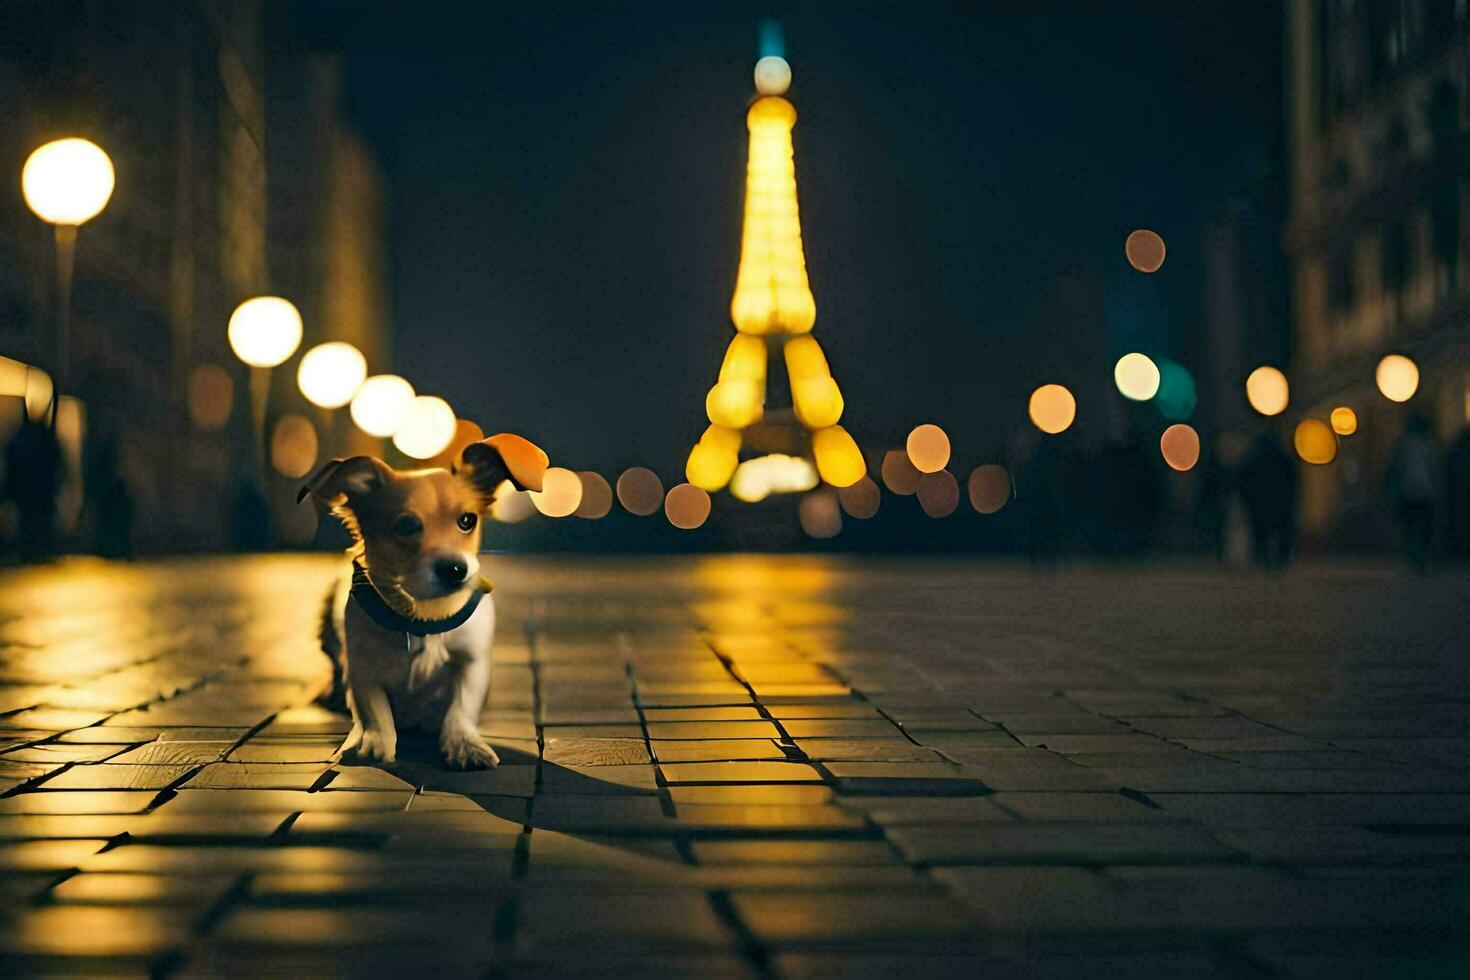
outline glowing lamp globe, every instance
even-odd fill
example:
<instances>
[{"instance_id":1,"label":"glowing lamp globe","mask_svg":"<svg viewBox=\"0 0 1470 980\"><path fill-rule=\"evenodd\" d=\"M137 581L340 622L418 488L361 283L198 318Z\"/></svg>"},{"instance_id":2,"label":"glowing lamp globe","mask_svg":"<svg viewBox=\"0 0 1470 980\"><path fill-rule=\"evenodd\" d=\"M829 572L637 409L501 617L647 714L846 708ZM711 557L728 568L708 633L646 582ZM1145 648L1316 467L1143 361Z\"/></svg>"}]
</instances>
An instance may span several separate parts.
<instances>
[{"instance_id":1,"label":"glowing lamp globe","mask_svg":"<svg viewBox=\"0 0 1470 980\"><path fill-rule=\"evenodd\" d=\"M1379 362L1375 374L1376 384L1382 394L1391 401L1402 403L1408 401L1415 393L1419 385L1420 375L1417 365L1410 358L1397 354L1392 354L1385 357Z\"/></svg>"},{"instance_id":2,"label":"glowing lamp globe","mask_svg":"<svg viewBox=\"0 0 1470 980\"><path fill-rule=\"evenodd\" d=\"M313 404L323 408L334 409L349 403L364 383L367 373L366 361L362 353L353 345L343 342L328 342L316 346L307 351L300 363L297 374L298 386L304 397Z\"/></svg>"},{"instance_id":3,"label":"glowing lamp globe","mask_svg":"<svg viewBox=\"0 0 1470 980\"><path fill-rule=\"evenodd\" d=\"M1268 417L1278 415L1285 410L1289 402L1289 387L1286 377L1279 369L1269 366L1260 366L1248 376L1246 383L1247 398L1252 408L1259 413Z\"/></svg>"},{"instance_id":4,"label":"glowing lamp globe","mask_svg":"<svg viewBox=\"0 0 1470 980\"><path fill-rule=\"evenodd\" d=\"M243 362L252 367L271 368L281 364L293 354L299 345L302 337L302 319L295 306L283 297L263 296L247 300L239 305L230 317L228 328L228 340L235 355Z\"/></svg>"},{"instance_id":5,"label":"glowing lamp globe","mask_svg":"<svg viewBox=\"0 0 1470 980\"><path fill-rule=\"evenodd\" d=\"M397 375L385 374L370 377L365 380L350 403L350 414L353 421L361 430L369 435L381 438L392 437L406 422L416 394L409 381Z\"/></svg>"},{"instance_id":6,"label":"glowing lamp globe","mask_svg":"<svg viewBox=\"0 0 1470 980\"><path fill-rule=\"evenodd\" d=\"M452 441L457 431L457 419L451 406L443 399L433 396L417 396L410 405L406 423L393 435L393 445L407 456L417 459L429 459L441 453Z\"/></svg>"},{"instance_id":7,"label":"glowing lamp globe","mask_svg":"<svg viewBox=\"0 0 1470 980\"><path fill-rule=\"evenodd\" d=\"M754 79L757 91L762 95L776 96L783 95L789 90L792 79L792 72L789 64L784 58L777 55L769 55L757 60L754 72Z\"/></svg>"},{"instance_id":8,"label":"glowing lamp globe","mask_svg":"<svg viewBox=\"0 0 1470 980\"><path fill-rule=\"evenodd\" d=\"M1161 380L1160 370L1153 360L1141 353L1134 352L1125 355L1116 362L1114 370L1115 384L1120 393L1130 400L1143 402L1153 398L1159 391Z\"/></svg>"},{"instance_id":9,"label":"glowing lamp globe","mask_svg":"<svg viewBox=\"0 0 1470 980\"><path fill-rule=\"evenodd\" d=\"M22 169L22 191L28 207L43 220L56 225L81 225L101 212L108 203L115 185L115 171L108 155L97 145L81 138L67 138L45 144L31 154Z\"/></svg>"}]
</instances>

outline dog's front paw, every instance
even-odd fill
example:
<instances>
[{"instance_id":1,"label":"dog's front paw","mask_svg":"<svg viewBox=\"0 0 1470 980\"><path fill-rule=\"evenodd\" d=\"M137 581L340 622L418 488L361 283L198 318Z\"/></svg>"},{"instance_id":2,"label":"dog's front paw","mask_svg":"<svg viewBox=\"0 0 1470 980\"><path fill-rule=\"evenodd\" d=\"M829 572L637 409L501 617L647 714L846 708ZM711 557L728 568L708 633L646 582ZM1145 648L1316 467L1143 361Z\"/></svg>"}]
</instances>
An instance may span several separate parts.
<instances>
[{"instance_id":1,"label":"dog's front paw","mask_svg":"<svg viewBox=\"0 0 1470 980\"><path fill-rule=\"evenodd\" d=\"M447 763L452 767L463 770L471 770L491 768L498 766L500 760L494 751L476 732L462 734L444 735L440 741L441 750Z\"/></svg>"},{"instance_id":2,"label":"dog's front paw","mask_svg":"<svg viewBox=\"0 0 1470 980\"><path fill-rule=\"evenodd\" d=\"M357 745L347 750L348 757L355 761L363 762L392 763L396 760L396 735L364 730Z\"/></svg>"}]
</instances>

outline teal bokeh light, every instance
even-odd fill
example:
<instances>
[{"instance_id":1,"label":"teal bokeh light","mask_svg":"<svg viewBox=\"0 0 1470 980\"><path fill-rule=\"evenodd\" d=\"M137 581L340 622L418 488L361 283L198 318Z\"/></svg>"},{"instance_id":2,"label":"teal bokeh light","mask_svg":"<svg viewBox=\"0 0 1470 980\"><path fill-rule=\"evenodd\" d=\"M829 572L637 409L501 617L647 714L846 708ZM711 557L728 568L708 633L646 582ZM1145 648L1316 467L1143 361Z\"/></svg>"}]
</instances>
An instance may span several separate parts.
<instances>
[{"instance_id":1,"label":"teal bokeh light","mask_svg":"<svg viewBox=\"0 0 1470 980\"><path fill-rule=\"evenodd\" d=\"M1160 374L1159 388L1153 400L1159 412L1164 418L1174 421L1185 421L1193 415L1197 404L1197 395L1195 382L1190 372L1180 364L1163 358L1155 358Z\"/></svg>"},{"instance_id":2,"label":"teal bokeh light","mask_svg":"<svg viewBox=\"0 0 1470 980\"><path fill-rule=\"evenodd\" d=\"M785 57L784 33L780 22L775 20L763 20L759 28L759 57L771 56Z\"/></svg>"}]
</instances>

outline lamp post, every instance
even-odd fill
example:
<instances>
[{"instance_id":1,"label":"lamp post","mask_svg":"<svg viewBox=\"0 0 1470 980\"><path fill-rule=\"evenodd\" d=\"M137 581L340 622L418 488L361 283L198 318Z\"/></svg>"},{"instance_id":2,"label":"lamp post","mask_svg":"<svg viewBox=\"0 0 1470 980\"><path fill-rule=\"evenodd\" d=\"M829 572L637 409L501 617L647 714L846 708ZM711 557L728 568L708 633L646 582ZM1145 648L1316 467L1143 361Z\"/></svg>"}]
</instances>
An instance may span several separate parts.
<instances>
[{"instance_id":1,"label":"lamp post","mask_svg":"<svg viewBox=\"0 0 1470 980\"><path fill-rule=\"evenodd\" d=\"M250 368L251 411L253 452L258 475L264 473L264 426L269 393L270 371L290 357L300 345L303 328L300 314L290 301L277 296L259 296L247 300L240 304L231 315L228 326L228 340L235 355Z\"/></svg>"},{"instance_id":2,"label":"lamp post","mask_svg":"<svg viewBox=\"0 0 1470 980\"><path fill-rule=\"evenodd\" d=\"M77 234L79 226L93 218L106 207L115 186L115 172L109 156L93 142L79 138L67 138L43 144L29 156L22 169L22 191L28 207L41 219L53 225L55 230L58 296L55 371L58 395L69 386L71 295Z\"/></svg>"}]
</instances>

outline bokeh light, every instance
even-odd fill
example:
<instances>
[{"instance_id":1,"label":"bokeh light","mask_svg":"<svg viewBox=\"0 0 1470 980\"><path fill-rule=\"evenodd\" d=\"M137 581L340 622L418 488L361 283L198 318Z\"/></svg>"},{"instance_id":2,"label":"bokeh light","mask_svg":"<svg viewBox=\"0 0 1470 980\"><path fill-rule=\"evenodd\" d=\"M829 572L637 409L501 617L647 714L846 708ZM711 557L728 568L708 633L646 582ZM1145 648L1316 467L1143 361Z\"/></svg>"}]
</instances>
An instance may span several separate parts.
<instances>
[{"instance_id":1,"label":"bokeh light","mask_svg":"<svg viewBox=\"0 0 1470 980\"><path fill-rule=\"evenodd\" d=\"M1004 467L998 464L984 464L974 469L968 480L968 494L972 507L979 513L988 515L996 513L1003 508L1010 498L1012 490L1010 475Z\"/></svg>"},{"instance_id":2,"label":"bokeh light","mask_svg":"<svg viewBox=\"0 0 1470 980\"><path fill-rule=\"evenodd\" d=\"M253 367L270 368L282 363L292 355L300 344L303 328L300 313L291 302L281 297L261 296L249 299L240 304L231 315L227 330L228 340L232 350L241 361Z\"/></svg>"},{"instance_id":3,"label":"bokeh light","mask_svg":"<svg viewBox=\"0 0 1470 980\"><path fill-rule=\"evenodd\" d=\"M752 380L735 378L718 381L709 391L706 398L706 414L712 424L729 429L741 429L760 421L763 416L765 389L762 383Z\"/></svg>"},{"instance_id":4,"label":"bokeh light","mask_svg":"<svg viewBox=\"0 0 1470 980\"><path fill-rule=\"evenodd\" d=\"M876 483L869 476L864 476L860 481L837 491L842 509L850 516L862 520L870 519L876 515L880 507L881 493Z\"/></svg>"},{"instance_id":5,"label":"bokeh light","mask_svg":"<svg viewBox=\"0 0 1470 980\"><path fill-rule=\"evenodd\" d=\"M95 144L82 138L67 138L47 143L32 152L23 166L21 179L23 195L28 206L37 216L50 223L60 225L80 225L94 217L106 207L115 187L115 171L108 154Z\"/></svg>"},{"instance_id":6,"label":"bokeh light","mask_svg":"<svg viewBox=\"0 0 1470 980\"><path fill-rule=\"evenodd\" d=\"M1165 243L1157 233L1146 229L1138 229L1129 234L1125 242L1125 254L1130 265L1138 271L1146 273L1154 273L1164 264L1166 253Z\"/></svg>"},{"instance_id":7,"label":"bokeh light","mask_svg":"<svg viewBox=\"0 0 1470 980\"><path fill-rule=\"evenodd\" d=\"M1342 436L1352 435L1357 431L1358 421L1356 414L1350 407L1340 406L1333 409L1330 415L1331 427L1336 434Z\"/></svg>"},{"instance_id":8,"label":"bokeh light","mask_svg":"<svg viewBox=\"0 0 1470 980\"><path fill-rule=\"evenodd\" d=\"M1028 412L1031 420L1036 427L1045 433L1054 435L1063 432L1073 424L1076 412L1075 398L1067 388L1058 384L1045 384L1035 390L1029 399Z\"/></svg>"},{"instance_id":9,"label":"bokeh light","mask_svg":"<svg viewBox=\"0 0 1470 980\"><path fill-rule=\"evenodd\" d=\"M708 518L711 508L711 498L707 492L689 483L681 483L670 489L664 501L665 514L672 525L683 530L691 530L702 526Z\"/></svg>"},{"instance_id":10,"label":"bokeh light","mask_svg":"<svg viewBox=\"0 0 1470 980\"><path fill-rule=\"evenodd\" d=\"M1298 424L1294 433L1293 441L1296 450L1301 459L1308 463L1322 465L1332 462L1337 452L1337 438L1329 425L1317 419L1307 419Z\"/></svg>"},{"instance_id":11,"label":"bokeh light","mask_svg":"<svg viewBox=\"0 0 1470 980\"><path fill-rule=\"evenodd\" d=\"M603 518L610 512L613 499L612 488L606 479L595 471L577 471L582 485L581 500L573 515L579 518L594 520Z\"/></svg>"},{"instance_id":12,"label":"bokeh light","mask_svg":"<svg viewBox=\"0 0 1470 980\"><path fill-rule=\"evenodd\" d=\"M1131 400L1138 401L1146 401L1154 397L1159 391L1160 379L1159 368L1152 359L1142 353L1134 352L1123 355L1116 363L1114 369L1115 384L1120 393Z\"/></svg>"},{"instance_id":13,"label":"bokeh light","mask_svg":"<svg viewBox=\"0 0 1470 980\"><path fill-rule=\"evenodd\" d=\"M393 445L406 455L415 459L429 459L444 451L454 438L457 431L457 419L451 406L441 398L421 395L416 397L410 405L407 421L393 436Z\"/></svg>"},{"instance_id":14,"label":"bokeh light","mask_svg":"<svg viewBox=\"0 0 1470 980\"><path fill-rule=\"evenodd\" d=\"M738 431L711 424L692 450L687 460L685 471L687 481L711 493L722 489L731 479L739 462L738 455L743 439Z\"/></svg>"},{"instance_id":15,"label":"bokeh light","mask_svg":"<svg viewBox=\"0 0 1470 980\"><path fill-rule=\"evenodd\" d=\"M801 493L816 487L819 481L819 475L812 461L784 454L774 453L741 462L729 484L732 495L743 502L756 503L775 493Z\"/></svg>"},{"instance_id":16,"label":"bokeh light","mask_svg":"<svg viewBox=\"0 0 1470 980\"><path fill-rule=\"evenodd\" d=\"M1163 433L1160 440L1160 450L1167 465L1174 470L1182 472L1191 470L1198 462L1201 450L1200 439L1195 429L1183 423L1169 426Z\"/></svg>"},{"instance_id":17,"label":"bokeh light","mask_svg":"<svg viewBox=\"0 0 1470 980\"><path fill-rule=\"evenodd\" d=\"M818 472L825 482L839 488L854 484L866 474L866 464L859 449L849 433L839 424L815 430L812 434L812 446Z\"/></svg>"},{"instance_id":18,"label":"bokeh light","mask_svg":"<svg viewBox=\"0 0 1470 980\"><path fill-rule=\"evenodd\" d=\"M306 352L299 363L297 373L298 386L303 396L314 405L329 409L339 408L351 401L367 377L367 365L363 355L355 346L344 342L334 341L317 345Z\"/></svg>"},{"instance_id":19,"label":"bokeh light","mask_svg":"<svg viewBox=\"0 0 1470 980\"><path fill-rule=\"evenodd\" d=\"M1159 387L1153 402L1163 417L1173 421L1183 421L1192 416L1197 404L1197 393L1193 376L1185 367L1173 361L1161 359L1158 363L1160 374Z\"/></svg>"},{"instance_id":20,"label":"bokeh light","mask_svg":"<svg viewBox=\"0 0 1470 980\"><path fill-rule=\"evenodd\" d=\"M507 480L497 490L491 512L493 519L503 523L519 523L532 515L536 511L529 492L518 490Z\"/></svg>"},{"instance_id":21,"label":"bokeh light","mask_svg":"<svg viewBox=\"0 0 1470 980\"><path fill-rule=\"evenodd\" d=\"M652 470L642 467L632 467L622 473L617 481L616 488L618 501L625 510L637 516L649 516L656 512L664 502L664 490L661 480Z\"/></svg>"},{"instance_id":22,"label":"bokeh light","mask_svg":"<svg viewBox=\"0 0 1470 980\"><path fill-rule=\"evenodd\" d=\"M189 374L187 384L187 401L190 418L196 428L207 431L218 430L228 423L232 410L234 391L234 381L223 367L212 363L203 363L193 368Z\"/></svg>"},{"instance_id":23,"label":"bokeh light","mask_svg":"<svg viewBox=\"0 0 1470 980\"><path fill-rule=\"evenodd\" d=\"M426 466L452 469L463 449L472 444L485 440L485 434L478 424L470 420L457 418L453 437L440 452L426 462Z\"/></svg>"},{"instance_id":24,"label":"bokeh light","mask_svg":"<svg viewBox=\"0 0 1470 980\"><path fill-rule=\"evenodd\" d=\"M350 416L358 428L369 435L381 438L391 437L406 423L416 394L411 384L399 375L384 374L367 377L350 403Z\"/></svg>"},{"instance_id":25,"label":"bokeh light","mask_svg":"<svg viewBox=\"0 0 1470 980\"><path fill-rule=\"evenodd\" d=\"M759 94L777 96L785 94L789 89L792 78L791 68L786 59L778 55L766 55L758 60L755 67L754 76L756 89Z\"/></svg>"},{"instance_id":26,"label":"bokeh light","mask_svg":"<svg viewBox=\"0 0 1470 980\"><path fill-rule=\"evenodd\" d=\"M959 500L959 488L955 477L945 469L937 472L922 474L917 491L917 496L921 507L928 516L935 518L942 518L950 515L956 510Z\"/></svg>"},{"instance_id":27,"label":"bokeh light","mask_svg":"<svg viewBox=\"0 0 1470 980\"><path fill-rule=\"evenodd\" d=\"M1375 378L1378 389L1389 400L1400 403L1408 401L1417 391L1420 379L1420 373L1416 364L1406 356L1395 354L1390 354L1381 359L1376 369Z\"/></svg>"},{"instance_id":28,"label":"bokeh light","mask_svg":"<svg viewBox=\"0 0 1470 980\"><path fill-rule=\"evenodd\" d=\"M947 434L938 425L928 423L917 426L909 433L906 443L907 455L914 468L921 473L933 473L944 469L950 460L951 444Z\"/></svg>"},{"instance_id":29,"label":"bokeh light","mask_svg":"<svg viewBox=\"0 0 1470 980\"><path fill-rule=\"evenodd\" d=\"M799 522L804 532L812 538L825 539L834 537L842 530L842 517L837 493L828 488L823 488L806 494L802 497L798 509Z\"/></svg>"},{"instance_id":30,"label":"bokeh light","mask_svg":"<svg viewBox=\"0 0 1470 980\"><path fill-rule=\"evenodd\" d=\"M555 518L562 518L570 516L576 511L582 500L582 483L577 473L563 467L550 467L545 471L542 491L529 491L532 504L544 516Z\"/></svg>"},{"instance_id":31,"label":"bokeh light","mask_svg":"<svg viewBox=\"0 0 1470 980\"><path fill-rule=\"evenodd\" d=\"M893 493L904 496L913 495L917 490L922 474L914 466L905 450L891 450L884 454L881 469L881 473L885 486Z\"/></svg>"},{"instance_id":32,"label":"bokeh light","mask_svg":"<svg viewBox=\"0 0 1470 980\"><path fill-rule=\"evenodd\" d=\"M1275 367L1263 365L1251 372L1246 381L1246 390L1248 402L1255 411L1267 417L1278 415L1287 408L1289 401L1289 386L1285 375Z\"/></svg>"},{"instance_id":33,"label":"bokeh light","mask_svg":"<svg viewBox=\"0 0 1470 980\"><path fill-rule=\"evenodd\" d=\"M311 471L316 461L319 447L316 430L309 420L299 415L289 414L280 418L273 429L270 441L270 457L273 468L282 476L293 479L303 477Z\"/></svg>"}]
</instances>

